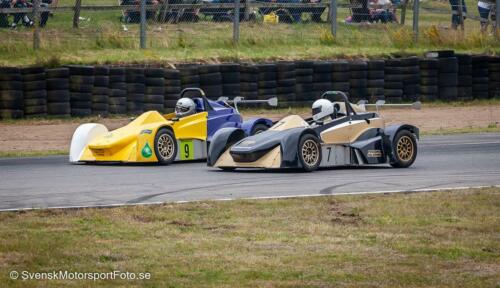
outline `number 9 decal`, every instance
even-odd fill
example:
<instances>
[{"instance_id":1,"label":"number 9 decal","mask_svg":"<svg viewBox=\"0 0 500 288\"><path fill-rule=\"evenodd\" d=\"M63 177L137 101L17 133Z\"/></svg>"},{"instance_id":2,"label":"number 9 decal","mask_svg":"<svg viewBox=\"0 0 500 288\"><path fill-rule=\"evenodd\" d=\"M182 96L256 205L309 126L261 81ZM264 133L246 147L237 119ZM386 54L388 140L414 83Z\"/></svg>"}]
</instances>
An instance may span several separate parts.
<instances>
[{"instance_id":1,"label":"number 9 decal","mask_svg":"<svg viewBox=\"0 0 500 288\"><path fill-rule=\"evenodd\" d=\"M189 145L190 144L186 143L184 145L184 158L189 159L190 153Z\"/></svg>"}]
</instances>

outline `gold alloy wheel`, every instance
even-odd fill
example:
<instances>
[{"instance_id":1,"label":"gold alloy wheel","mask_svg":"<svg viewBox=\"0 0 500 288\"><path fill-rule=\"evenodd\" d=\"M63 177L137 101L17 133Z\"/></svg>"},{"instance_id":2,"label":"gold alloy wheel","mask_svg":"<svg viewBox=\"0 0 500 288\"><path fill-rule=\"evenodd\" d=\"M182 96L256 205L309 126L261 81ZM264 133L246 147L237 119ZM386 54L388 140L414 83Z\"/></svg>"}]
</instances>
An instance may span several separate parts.
<instances>
[{"instance_id":1,"label":"gold alloy wheel","mask_svg":"<svg viewBox=\"0 0 500 288\"><path fill-rule=\"evenodd\" d=\"M174 150L174 141L171 136L167 134L162 134L158 139L158 150L161 157L166 160L171 158L173 156Z\"/></svg>"},{"instance_id":2,"label":"gold alloy wheel","mask_svg":"<svg viewBox=\"0 0 500 288\"><path fill-rule=\"evenodd\" d=\"M402 136L399 140L397 144L397 153L400 160L403 161L407 162L411 160L414 154L414 145L412 139L408 136Z\"/></svg>"},{"instance_id":3,"label":"gold alloy wheel","mask_svg":"<svg viewBox=\"0 0 500 288\"><path fill-rule=\"evenodd\" d=\"M312 166L316 165L318 160L319 160L319 149L318 145L314 140L310 139L307 139L303 144L301 154L302 152L302 157L306 165L311 166Z\"/></svg>"}]
</instances>

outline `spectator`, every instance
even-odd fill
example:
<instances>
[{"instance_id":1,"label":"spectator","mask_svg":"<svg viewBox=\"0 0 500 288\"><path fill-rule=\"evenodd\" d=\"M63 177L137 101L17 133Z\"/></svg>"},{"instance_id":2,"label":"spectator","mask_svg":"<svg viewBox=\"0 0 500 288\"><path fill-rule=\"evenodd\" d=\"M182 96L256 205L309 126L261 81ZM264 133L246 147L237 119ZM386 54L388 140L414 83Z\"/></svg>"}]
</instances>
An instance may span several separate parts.
<instances>
[{"instance_id":1,"label":"spectator","mask_svg":"<svg viewBox=\"0 0 500 288\"><path fill-rule=\"evenodd\" d=\"M494 0L479 0L478 3L478 9L480 17L481 28L481 32L483 33L487 31L488 24L489 22L489 18L491 18L493 31L495 31L496 27L496 14L495 16L496 5Z\"/></svg>"},{"instance_id":2,"label":"spectator","mask_svg":"<svg viewBox=\"0 0 500 288\"><path fill-rule=\"evenodd\" d=\"M28 17L26 13L15 13L13 14L14 18L13 21L11 25L11 28L15 29L20 21L26 26L29 27L33 26L34 22ZM29 3L25 0L12 0L10 5L14 8L27 8L29 7Z\"/></svg>"},{"instance_id":3,"label":"spectator","mask_svg":"<svg viewBox=\"0 0 500 288\"><path fill-rule=\"evenodd\" d=\"M50 12L42 12L40 15L40 27L45 27L47 22L50 15ZM44 8L48 8L52 3L52 0L42 0L40 4L40 7Z\"/></svg>"},{"instance_id":4,"label":"spectator","mask_svg":"<svg viewBox=\"0 0 500 288\"><path fill-rule=\"evenodd\" d=\"M8 14L0 14L0 28L5 28L10 26L9 23ZM10 0L0 0L0 9L3 8L10 8Z\"/></svg>"},{"instance_id":5,"label":"spectator","mask_svg":"<svg viewBox=\"0 0 500 288\"><path fill-rule=\"evenodd\" d=\"M460 17L459 12L460 0L453 0L449 0L451 6L452 12L451 22L452 20L451 28L456 30L459 25L463 24L462 21L466 19L466 15L467 9L464 0L461 0L462 2L462 17Z\"/></svg>"},{"instance_id":6,"label":"spectator","mask_svg":"<svg viewBox=\"0 0 500 288\"><path fill-rule=\"evenodd\" d=\"M396 9L392 6L392 2L388 0L370 0L370 2L369 9L371 18L370 22L379 22L379 21L383 23L393 22L397 22L396 13Z\"/></svg>"},{"instance_id":7,"label":"spectator","mask_svg":"<svg viewBox=\"0 0 500 288\"><path fill-rule=\"evenodd\" d=\"M138 11L125 11L124 13L123 22L128 23L139 23L140 21L140 12ZM120 4L121 5L128 5L139 6L140 4L140 0L122 0ZM156 15L156 11L147 11L146 14L146 19L154 19ZM156 5L159 3L158 0L147 0L146 3L148 5Z\"/></svg>"}]
</instances>

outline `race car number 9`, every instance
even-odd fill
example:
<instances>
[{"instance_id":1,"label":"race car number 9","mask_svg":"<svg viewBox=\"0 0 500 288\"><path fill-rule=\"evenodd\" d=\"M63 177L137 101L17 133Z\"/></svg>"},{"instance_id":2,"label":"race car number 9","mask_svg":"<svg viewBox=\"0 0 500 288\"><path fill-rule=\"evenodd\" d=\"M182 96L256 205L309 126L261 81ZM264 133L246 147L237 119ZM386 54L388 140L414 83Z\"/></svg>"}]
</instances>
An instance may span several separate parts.
<instances>
[{"instance_id":1,"label":"race car number 9","mask_svg":"<svg viewBox=\"0 0 500 288\"><path fill-rule=\"evenodd\" d=\"M194 158L194 148L193 141L191 140L183 140L182 142L181 140L180 151L180 159L183 160L193 160Z\"/></svg>"}]
</instances>

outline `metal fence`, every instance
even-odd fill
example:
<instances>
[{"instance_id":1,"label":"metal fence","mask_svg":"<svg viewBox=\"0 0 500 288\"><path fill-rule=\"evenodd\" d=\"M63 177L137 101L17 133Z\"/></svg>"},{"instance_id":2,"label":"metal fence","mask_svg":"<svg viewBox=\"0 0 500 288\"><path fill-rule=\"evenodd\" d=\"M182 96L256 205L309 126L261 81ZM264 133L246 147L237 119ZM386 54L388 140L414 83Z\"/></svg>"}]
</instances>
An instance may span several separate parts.
<instances>
[{"instance_id":1,"label":"metal fence","mask_svg":"<svg viewBox=\"0 0 500 288\"><path fill-rule=\"evenodd\" d=\"M358 42L369 41L392 41L393 34L401 36L399 42L417 41L421 34L431 37L434 29L449 25L452 12L447 1L407 1L399 2L363 0L250 0L212 0L208 2L197 0L50 0L17 1L17 5L11 5L11 0L0 0L0 28L0 36L3 42L26 43L31 39L34 48L50 48L57 45L78 49L91 45L99 47L137 48L174 47L189 48L193 46L213 48L223 45L281 43L286 45L295 42L321 41L328 43L346 39L353 39ZM475 4L467 8L464 1L464 6L459 5L461 15L467 17L466 25L478 26L472 31L479 31L479 16ZM403 36L396 34L401 27L406 29ZM499 8L497 4L496 11L500 16ZM499 28L499 17L495 20Z\"/></svg>"}]
</instances>

